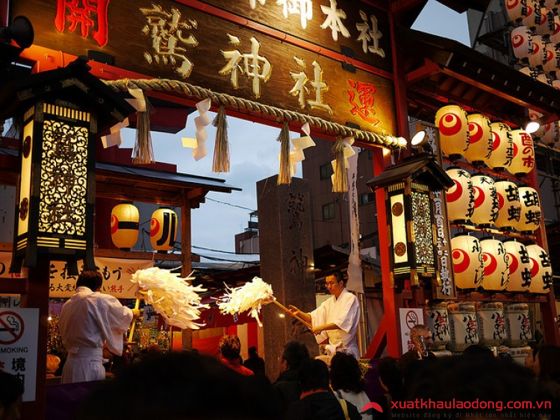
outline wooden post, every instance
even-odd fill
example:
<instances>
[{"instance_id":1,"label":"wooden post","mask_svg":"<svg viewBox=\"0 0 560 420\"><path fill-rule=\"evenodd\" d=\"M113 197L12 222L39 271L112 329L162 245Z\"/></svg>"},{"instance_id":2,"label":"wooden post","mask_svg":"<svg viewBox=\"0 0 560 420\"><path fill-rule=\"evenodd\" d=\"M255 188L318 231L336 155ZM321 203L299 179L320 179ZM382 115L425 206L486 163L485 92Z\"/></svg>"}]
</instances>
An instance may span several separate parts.
<instances>
[{"instance_id":1,"label":"wooden post","mask_svg":"<svg viewBox=\"0 0 560 420\"><path fill-rule=\"evenodd\" d=\"M182 195L183 200L181 208L181 243L182 265L181 275L184 277L188 276L192 271L192 266L191 249L192 245L191 232L191 212L190 201L187 196L187 192L184 189ZM192 349L192 330L186 329L182 331L182 345L183 349L188 350Z\"/></svg>"}]
</instances>

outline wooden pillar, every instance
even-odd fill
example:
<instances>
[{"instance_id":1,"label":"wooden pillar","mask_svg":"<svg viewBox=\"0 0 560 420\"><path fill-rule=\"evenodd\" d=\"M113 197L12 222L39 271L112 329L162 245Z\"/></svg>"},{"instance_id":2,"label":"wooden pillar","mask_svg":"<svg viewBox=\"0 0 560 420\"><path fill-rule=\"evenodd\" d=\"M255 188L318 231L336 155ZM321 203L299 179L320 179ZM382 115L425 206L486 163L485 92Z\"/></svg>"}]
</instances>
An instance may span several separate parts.
<instances>
[{"instance_id":1,"label":"wooden pillar","mask_svg":"<svg viewBox=\"0 0 560 420\"><path fill-rule=\"evenodd\" d=\"M182 196L183 200L181 208L181 244L182 266L181 275L184 277L188 276L192 270L192 266L191 249L192 245L191 232L191 212L190 201L187 196L187 191L183 190ZM186 350L192 349L192 330L186 329L182 331L182 347Z\"/></svg>"}]
</instances>

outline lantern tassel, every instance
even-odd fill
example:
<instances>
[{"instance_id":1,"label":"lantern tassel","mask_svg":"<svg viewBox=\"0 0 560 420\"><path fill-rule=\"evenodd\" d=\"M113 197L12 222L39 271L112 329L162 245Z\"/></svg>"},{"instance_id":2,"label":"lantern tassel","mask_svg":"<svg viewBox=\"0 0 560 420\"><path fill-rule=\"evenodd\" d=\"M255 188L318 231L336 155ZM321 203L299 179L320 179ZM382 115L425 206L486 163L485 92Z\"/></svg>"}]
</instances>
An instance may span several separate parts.
<instances>
[{"instance_id":1,"label":"lantern tassel","mask_svg":"<svg viewBox=\"0 0 560 420\"><path fill-rule=\"evenodd\" d=\"M332 192L348 192L348 181L347 170L345 162L344 152L345 146L344 140L338 139L333 147L333 151L335 156L334 165L334 173L332 179Z\"/></svg>"},{"instance_id":2,"label":"lantern tassel","mask_svg":"<svg viewBox=\"0 0 560 420\"><path fill-rule=\"evenodd\" d=\"M217 128L214 151L212 171L215 172L230 172L229 141L228 143L227 120L224 106L220 106L218 113L212 124Z\"/></svg>"},{"instance_id":3,"label":"lantern tassel","mask_svg":"<svg viewBox=\"0 0 560 420\"><path fill-rule=\"evenodd\" d=\"M144 164L150 164L154 162L154 158L152 144L150 129L150 114L151 106L146 98L146 107L145 111L137 113L137 132L136 141L133 152L133 164L141 165Z\"/></svg>"},{"instance_id":4,"label":"lantern tassel","mask_svg":"<svg viewBox=\"0 0 560 420\"><path fill-rule=\"evenodd\" d=\"M284 122L281 132L277 140L281 143L280 159L279 172L277 184L279 185L284 184L291 184L291 175L290 152L290 145L289 130L288 123Z\"/></svg>"}]
</instances>

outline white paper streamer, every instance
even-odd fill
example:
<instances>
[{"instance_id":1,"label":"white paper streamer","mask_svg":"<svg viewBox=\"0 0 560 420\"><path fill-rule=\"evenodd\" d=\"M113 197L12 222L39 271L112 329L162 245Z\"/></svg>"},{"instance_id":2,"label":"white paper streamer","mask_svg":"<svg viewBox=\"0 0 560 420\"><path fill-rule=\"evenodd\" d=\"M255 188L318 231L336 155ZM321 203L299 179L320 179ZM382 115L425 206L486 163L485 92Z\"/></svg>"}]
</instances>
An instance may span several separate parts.
<instances>
[{"instance_id":1,"label":"white paper streamer","mask_svg":"<svg viewBox=\"0 0 560 420\"><path fill-rule=\"evenodd\" d=\"M211 107L211 100L208 98L197 103L196 107L200 115L194 119L195 127L196 127L195 138L182 138L182 143L183 147L192 148L193 150L193 158L197 161L203 158L207 155L206 141L208 136L205 128L211 123L210 118L207 114Z\"/></svg>"},{"instance_id":2,"label":"white paper streamer","mask_svg":"<svg viewBox=\"0 0 560 420\"><path fill-rule=\"evenodd\" d=\"M350 252L347 272L348 276L347 289L359 293L364 293L359 242L359 236L360 228L358 205L357 178L358 155L354 149L354 155L348 158L349 165L348 174L348 196L349 212L350 234Z\"/></svg>"},{"instance_id":3,"label":"white paper streamer","mask_svg":"<svg viewBox=\"0 0 560 420\"><path fill-rule=\"evenodd\" d=\"M182 278L177 274L172 273L168 270L161 269L157 267L152 267L145 269L138 270L131 276L131 282L138 284L140 290L144 293L146 302L152 306L156 312L163 316L167 323L182 329L198 329L205 324L194 322L200 318L200 310L210 307L205 304L201 304L201 298L198 292L202 292L206 290L200 286L193 286L187 281L193 278Z\"/></svg>"},{"instance_id":4,"label":"white paper streamer","mask_svg":"<svg viewBox=\"0 0 560 420\"><path fill-rule=\"evenodd\" d=\"M120 131L122 128L126 128L129 124L128 118L125 118L124 120L114 125L110 129L110 134L101 137L102 144L104 148L115 146L120 146L122 142L121 134Z\"/></svg>"},{"instance_id":5,"label":"white paper streamer","mask_svg":"<svg viewBox=\"0 0 560 420\"><path fill-rule=\"evenodd\" d=\"M291 176L295 176L297 168L297 163L301 162L305 160L304 149L315 146L315 142L313 140L310 136L310 128L308 123L305 123L301 129L304 133L306 135L298 138L291 139L292 148L290 151L290 164ZM279 157L280 160L280 154Z\"/></svg>"},{"instance_id":6,"label":"white paper streamer","mask_svg":"<svg viewBox=\"0 0 560 420\"><path fill-rule=\"evenodd\" d=\"M271 302L274 298L272 288L270 284L266 283L259 277L254 277L251 281L242 286L233 289L227 288L226 294L218 300L218 306L221 313L233 315L239 314L250 310L250 314L258 323L262 327L261 321L259 317L260 312L263 305Z\"/></svg>"},{"instance_id":7,"label":"white paper streamer","mask_svg":"<svg viewBox=\"0 0 560 420\"><path fill-rule=\"evenodd\" d=\"M347 170L349 167L349 163L348 159L357 153L354 150L352 146L354 142L355 141L353 137L348 137L343 139L344 145L344 159L345 169ZM331 175L331 181L334 185L334 174L336 171L336 159L331 161L331 165L333 169L333 175Z\"/></svg>"}]
</instances>

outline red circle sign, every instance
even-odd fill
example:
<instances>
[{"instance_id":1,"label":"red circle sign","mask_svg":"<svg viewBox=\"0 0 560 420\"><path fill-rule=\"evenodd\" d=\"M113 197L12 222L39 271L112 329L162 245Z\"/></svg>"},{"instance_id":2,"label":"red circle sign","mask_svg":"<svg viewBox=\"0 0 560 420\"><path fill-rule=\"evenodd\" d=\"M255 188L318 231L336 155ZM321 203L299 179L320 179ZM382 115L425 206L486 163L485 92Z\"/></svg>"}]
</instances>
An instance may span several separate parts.
<instances>
[{"instance_id":1,"label":"red circle sign","mask_svg":"<svg viewBox=\"0 0 560 420\"><path fill-rule=\"evenodd\" d=\"M22 336L24 331L24 324L23 320L20 315L14 312L10 311L0 312L0 344L12 344L19 340Z\"/></svg>"},{"instance_id":2,"label":"red circle sign","mask_svg":"<svg viewBox=\"0 0 560 420\"><path fill-rule=\"evenodd\" d=\"M405 318L407 326L411 329L416 325L418 324L418 318L417 313L413 311L410 311L406 313L406 317Z\"/></svg>"}]
</instances>

